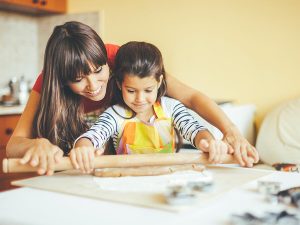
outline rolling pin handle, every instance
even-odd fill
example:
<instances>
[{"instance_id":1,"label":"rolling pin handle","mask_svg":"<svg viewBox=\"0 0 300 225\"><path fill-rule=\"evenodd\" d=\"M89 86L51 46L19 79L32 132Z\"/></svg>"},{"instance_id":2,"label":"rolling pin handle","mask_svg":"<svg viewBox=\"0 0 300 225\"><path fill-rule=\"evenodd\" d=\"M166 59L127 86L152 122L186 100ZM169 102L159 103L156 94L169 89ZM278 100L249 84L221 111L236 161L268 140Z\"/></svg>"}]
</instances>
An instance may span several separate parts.
<instances>
[{"instance_id":1,"label":"rolling pin handle","mask_svg":"<svg viewBox=\"0 0 300 225\"><path fill-rule=\"evenodd\" d=\"M3 162L2 167L3 173L8 173L9 171L8 163L9 165L9 163L7 158L6 158L2 160L4 161Z\"/></svg>"}]
</instances>

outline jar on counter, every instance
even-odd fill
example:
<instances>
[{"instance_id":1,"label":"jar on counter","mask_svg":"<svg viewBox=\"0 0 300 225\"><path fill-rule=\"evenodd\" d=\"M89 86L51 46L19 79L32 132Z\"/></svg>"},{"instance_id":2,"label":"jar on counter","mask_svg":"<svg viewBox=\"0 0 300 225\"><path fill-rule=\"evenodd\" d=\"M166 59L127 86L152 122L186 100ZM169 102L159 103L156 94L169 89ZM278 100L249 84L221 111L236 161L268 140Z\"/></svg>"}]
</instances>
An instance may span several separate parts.
<instances>
[{"instance_id":1,"label":"jar on counter","mask_svg":"<svg viewBox=\"0 0 300 225\"><path fill-rule=\"evenodd\" d=\"M27 101L29 96L28 88L28 84L26 81L24 76L20 76L22 77L19 79L16 77L14 77L9 81L10 95L16 101L16 105L18 103L22 105L26 104Z\"/></svg>"},{"instance_id":2,"label":"jar on counter","mask_svg":"<svg viewBox=\"0 0 300 225\"><path fill-rule=\"evenodd\" d=\"M29 96L28 89L28 83L26 81L24 76L21 76L21 78L19 84L19 103L22 105L26 104L27 101Z\"/></svg>"}]
</instances>

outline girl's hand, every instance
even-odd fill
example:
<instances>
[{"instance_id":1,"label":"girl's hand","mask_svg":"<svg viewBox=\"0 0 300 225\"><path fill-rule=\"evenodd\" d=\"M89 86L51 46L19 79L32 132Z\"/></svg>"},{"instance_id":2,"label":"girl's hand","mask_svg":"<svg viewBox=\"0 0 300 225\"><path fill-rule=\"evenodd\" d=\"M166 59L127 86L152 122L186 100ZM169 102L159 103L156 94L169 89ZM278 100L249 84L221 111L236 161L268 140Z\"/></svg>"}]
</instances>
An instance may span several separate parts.
<instances>
[{"instance_id":1,"label":"girl's hand","mask_svg":"<svg viewBox=\"0 0 300 225\"><path fill-rule=\"evenodd\" d=\"M209 162L214 163L222 163L225 157L228 153L228 146L224 142L220 140L216 140L212 139L209 141L205 139L201 139L199 145L200 149L204 151L209 153Z\"/></svg>"},{"instance_id":2,"label":"girl's hand","mask_svg":"<svg viewBox=\"0 0 300 225\"><path fill-rule=\"evenodd\" d=\"M35 139L33 144L25 154L20 160L21 165L22 164L28 164L33 167L38 167L37 174L42 175L46 173L48 175L52 175L54 172L55 164L59 162L63 156L63 152L58 146L54 145L48 140L44 138L37 138L39 139Z\"/></svg>"},{"instance_id":3,"label":"girl's hand","mask_svg":"<svg viewBox=\"0 0 300 225\"><path fill-rule=\"evenodd\" d=\"M259 160L259 156L257 150L244 138L236 127L231 127L231 128L227 130L224 134L224 136L223 141L228 144L229 152L230 154L234 154L235 157L241 166L253 167L253 163L257 163Z\"/></svg>"},{"instance_id":4,"label":"girl's hand","mask_svg":"<svg viewBox=\"0 0 300 225\"><path fill-rule=\"evenodd\" d=\"M73 148L70 152L70 157L72 164L75 169L79 169L84 173L90 173L93 171L94 167L94 161L95 155L102 155L104 151L99 149L95 149L94 147L86 146L81 146L83 147L79 147Z\"/></svg>"}]
</instances>

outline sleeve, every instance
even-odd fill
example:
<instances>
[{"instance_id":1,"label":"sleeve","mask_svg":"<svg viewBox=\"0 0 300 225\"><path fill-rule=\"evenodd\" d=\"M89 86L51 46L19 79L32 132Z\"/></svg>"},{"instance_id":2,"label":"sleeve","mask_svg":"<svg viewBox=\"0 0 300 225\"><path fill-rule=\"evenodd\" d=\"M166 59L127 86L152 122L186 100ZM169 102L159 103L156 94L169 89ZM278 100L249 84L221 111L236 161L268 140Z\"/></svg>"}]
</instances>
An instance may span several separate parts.
<instances>
[{"instance_id":1,"label":"sleeve","mask_svg":"<svg viewBox=\"0 0 300 225\"><path fill-rule=\"evenodd\" d=\"M75 140L74 145L75 147L76 142L81 138L86 138L90 140L95 148L100 148L108 141L111 136L117 132L118 128L118 124L115 118L116 118L115 112L112 110L112 106L102 113L99 117L97 121L90 129Z\"/></svg>"},{"instance_id":2,"label":"sleeve","mask_svg":"<svg viewBox=\"0 0 300 225\"><path fill-rule=\"evenodd\" d=\"M43 80L43 76L42 71L38 76L38 77L35 82L34 87L33 85L32 90L37 91L35 92L41 93L42 86Z\"/></svg>"},{"instance_id":3,"label":"sleeve","mask_svg":"<svg viewBox=\"0 0 300 225\"><path fill-rule=\"evenodd\" d=\"M107 53L107 59L109 67L113 69L115 62L114 64L116 54L119 49L119 46L118 45L110 44L105 44L106 49Z\"/></svg>"},{"instance_id":4,"label":"sleeve","mask_svg":"<svg viewBox=\"0 0 300 225\"><path fill-rule=\"evenodd\" d=\"M173 122L174 126L177 128L181 135L185 140L189 142L195 147L194 143L194 139L198 132L201 131L207 130L207 128L203 125L190 114L187 109L182 103L177 100L169 98L165 98L168 103L167 106L169 108Z\"/></svg>"}]
</instances>

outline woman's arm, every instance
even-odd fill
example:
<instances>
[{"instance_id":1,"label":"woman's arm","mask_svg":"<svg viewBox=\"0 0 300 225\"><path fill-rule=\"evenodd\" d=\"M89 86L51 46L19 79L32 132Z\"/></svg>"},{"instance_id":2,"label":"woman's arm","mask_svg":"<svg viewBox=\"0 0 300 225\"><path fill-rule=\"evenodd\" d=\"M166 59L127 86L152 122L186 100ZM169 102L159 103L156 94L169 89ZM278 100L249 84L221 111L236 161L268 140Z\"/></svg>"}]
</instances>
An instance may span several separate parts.
<instances>
[{"instance_id":1,"label":"woman's arm","mask_svg":"<svg viewBox=\"0 0 300 225\"><path fill-rule=\"evenodd\" d=\"M38 108L39 103L40 99L40 94L33 90L30 95L26 106L10 139L6 147L6 151L7 157L14 158L18 158L23 157L21 160L22 165L27 163L34 167L38 167L38 173L41 174L47 173L49 175L53 174L53 169L55 162L59 160L63 155L63 151L59 147L54 145L50 143L50 141L44 138L32 138L32 126L35 114Z\"/></svg>"},{"instance_id":2,"label":"woman's arm","mask_svg":"<svg viewBox=\"0 0 300 225\"><path fill-rule=\"evenodd\" d=\"M178 100L184 104L184 105L193 110L210 123L216 127L223 133L224 137L224 141L228 144L229 148L229 152L234 154L236 158L242 166L246 166L251 167L253 162L258 162L259 158L256 149L243 137L238 129L230 120L226 115L218 106L215 102L202 93L184 84L172 76L167 74L166 78L167 82L167 95Z\"/></svg>"},{"instance_id":3,"label":"woman's arm","mask_svg":"<svg viewBox=\"0 0 300 225\"><path fill-rule=\"evenodd\" d=\"M186 85L174 77L168 74L167 77L167 95L180 101L187 107L193 110L210 123L219 129L222 133L226 133L229 127L234 126L234 125L225 114L218 106L217 104L208 97L202 93Z\"/></svg>"},{"instance_id":4,"label":"woman's arm","mask_svg":"<svg viewBox=\"0 0 300 225\"><path fill-rule=\"evenodd\" d=\"M6 155L9 157L16 158L23 157L24 155L35 142L35 139L32 139L32 126L34 118L34 116L37 110L40 99L40 95L37 91L32 91L30 95L27 103L25 108L11 137L6 147Z\"/></svg>"}]
</instances>

